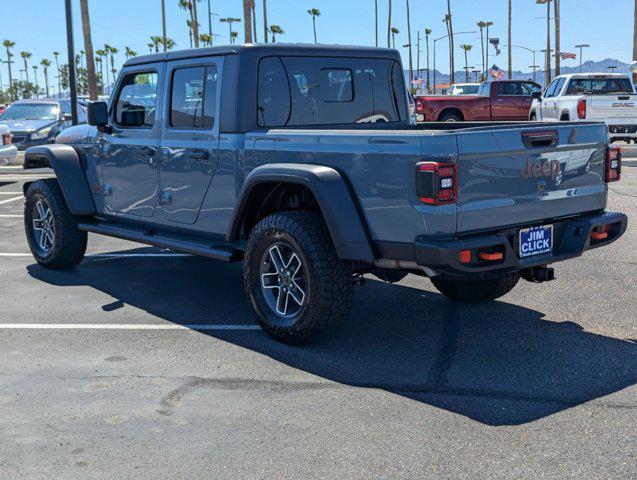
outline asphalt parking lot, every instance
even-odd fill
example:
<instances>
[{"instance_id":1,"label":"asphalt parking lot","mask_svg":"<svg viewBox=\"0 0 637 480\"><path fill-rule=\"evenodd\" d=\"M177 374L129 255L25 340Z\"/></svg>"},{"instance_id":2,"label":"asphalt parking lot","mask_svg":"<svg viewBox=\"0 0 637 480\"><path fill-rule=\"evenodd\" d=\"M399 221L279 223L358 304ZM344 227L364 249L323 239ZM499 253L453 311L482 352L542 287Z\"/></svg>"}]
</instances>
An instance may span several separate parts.
<instances>
[{"instance_id":1,"label":"asphalt parking lot","mask_svg":"<svg viewBox=\"0 0 637 480\"><path fill-rule=\"evenodd\" d=\"M622 182L611 185L609 208L629 214L629 230L617 243L556 266L557 281L537 285L524 282L499 301L477 306L455 306L435 291L429 281L411 275L395 286L369 278L366 286L358 288L350 321L342 330L318 343L301 348L277 344L258 329L244 299L240 266L171 253L105 237L91 236L87 260L71 271L56 272L40 269L29 254L23 232L21 186L25 177L15 173L0 176L0 478L110 479L115 478L295 478L389 479L442 478L636 478L635 448L637 437L637 289L637 166L626 166Z\"/></svg>"}]
</instances>

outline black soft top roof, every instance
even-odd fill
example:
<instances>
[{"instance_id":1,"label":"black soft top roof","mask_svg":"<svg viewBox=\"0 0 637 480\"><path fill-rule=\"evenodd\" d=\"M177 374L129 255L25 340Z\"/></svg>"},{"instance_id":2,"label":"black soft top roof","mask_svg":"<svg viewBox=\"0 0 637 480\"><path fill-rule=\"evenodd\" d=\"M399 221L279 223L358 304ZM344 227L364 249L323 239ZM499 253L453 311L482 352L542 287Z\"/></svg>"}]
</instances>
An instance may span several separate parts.
<instances>
[{"instance_id":1,"label":"black soft top roof","mask_svg":"<svg viewBox=\"0 0 637 480\"><path fill-rule=\"evenodd\" d=\"M378 58L399 58L397 50L383 48L356 46L329 45L268 43L270 44L257 44L227 45L194 49L172 51L139 56L128 60L123 66L141 65L148 63L220 55L240 54L248 51L259 56L278 55L316 55L339 56L361 56L368 55Z\"/></svg>"}]
</instances>

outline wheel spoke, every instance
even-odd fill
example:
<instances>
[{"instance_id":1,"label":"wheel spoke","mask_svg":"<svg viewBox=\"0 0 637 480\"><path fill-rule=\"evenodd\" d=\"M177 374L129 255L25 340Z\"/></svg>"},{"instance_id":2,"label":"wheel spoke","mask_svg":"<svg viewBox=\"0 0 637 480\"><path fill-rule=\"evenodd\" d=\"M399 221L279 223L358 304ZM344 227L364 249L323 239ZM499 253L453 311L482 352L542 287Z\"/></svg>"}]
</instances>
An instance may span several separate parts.
<instances>
[{"instance_id":1,"label":"wheel spoke","mask_svg":"<svg viewBox=\"0 0 637 480\"><path fill-rule=\"evenodd\" d=\"M269 255L276 270L276 272L280 274L284 266L284 262L279 247L275 245L275 246L271 247L269 251Z\"/></svg>"},{"instance_id":2,"label":"wheel spoke","mask_svg":"<svg viewBox=\"0 0 637 480\"><path fill-rule=\"evenodd\" d=\"M42 220L38 219L33 219L32 223L33 225L33 229L35 230L42 231L43 227L42 226Z\"/></svg>"},{"instance_id":3,"label":"wheel spoke","mask_svg":"<svg viewBox=\"0 0 637 480\"><path fill-rule=\"evenodd\" d=\"M49 242L50 246L53 246L54 238L54 233L52 227L50 227L44 231L46 235L45 235Z\"/></svg>"},{"instance_id":4,"label":"wheel spoke","mask_svg":"<svg viewBox=\"0 0 637 480\"><path fill-rule=\"evenodd\" d=\"M279 274L275 272L273 273L266 273L261 275L261 281L263 289L269 289L280 288L278 280Z\"/></svg>"},{"instance_id":5,"label":"wheel spoke","mask_svg":"<svg viewBox=\"0 0 637 480\"><path fill-rule=\"evenodd\" d=\"M46 250L47 248L47 235L45 231L43 229L39 237L39 244L42 249Z\"/></svg>"},{"instance_id":6,"label":"wheel spoke","mask_svg":"<svg viewBox=\"0 0 637 480\"><path fill-rule=\"evenodd\" d=\"M284 291L284 289L280 287L277 299L277 304L276 309L277 313L282 315L286 315L287 311L289 295L288 291Z\"/></svg>"},{"instance_id":7,"label":"wheel spoke","mask_svg":"<svg viewBox=\"0 0 637 480\"><path fill-rule=\"evenodd\" d=\"M296 253L292 252L290 258L285 266L286 270L289 272L292 279L295 279L302 267L302 263Z\"/></svg>"},{"instance_id":8,"label":"wheel spoke","mask_svg":"<svg viewBox=\"0 0 637 480\"><path fill-rule=\"evenodd\" d=\"M305 298L305 293L294 280L290 289L289 292L295 302L300 306L302 306Z\"/></svg>"},{"instance_id":9,"label":"wheel spoke","mask_svg":"<svg viewBox=\"0 0 637 480\"><path fill-rule=\"evenodd\" d=\"M36 203L36 207L38 211L39 217L40 220L44 220L47 214L46 210L41 200Z\"/></svg>"}]
</instances>

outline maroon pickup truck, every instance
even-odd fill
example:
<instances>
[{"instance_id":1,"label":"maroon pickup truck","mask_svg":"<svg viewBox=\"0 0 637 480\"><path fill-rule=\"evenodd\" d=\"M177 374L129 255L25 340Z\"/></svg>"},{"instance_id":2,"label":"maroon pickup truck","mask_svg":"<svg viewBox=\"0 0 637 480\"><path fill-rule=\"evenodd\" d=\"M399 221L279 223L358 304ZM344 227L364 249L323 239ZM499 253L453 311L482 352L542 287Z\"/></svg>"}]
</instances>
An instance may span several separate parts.
<instances>
[{"instance_id":1,"label":"maroon pickup truck","mask_svg":"<svg viewBox=\"0 0 637 480\"><path fill-rule=\"evenodd\" d=\"M454 95L417 96L415 100L416 122L435 121L449 122L462 121L517 120L528 120L533 92L541 92L541 86L533 81L502 80L482 83L477 95L466 96Z\"/></svg>"}]
</instances>

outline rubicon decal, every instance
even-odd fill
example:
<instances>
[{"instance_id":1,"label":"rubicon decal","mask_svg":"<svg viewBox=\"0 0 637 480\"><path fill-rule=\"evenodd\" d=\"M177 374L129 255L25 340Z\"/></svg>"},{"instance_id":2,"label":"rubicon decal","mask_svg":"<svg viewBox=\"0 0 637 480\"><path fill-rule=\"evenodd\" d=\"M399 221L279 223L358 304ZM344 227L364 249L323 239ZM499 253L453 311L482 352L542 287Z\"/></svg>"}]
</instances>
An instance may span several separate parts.
<instances>
[{"instance_id":1,"label":"rubicon decal","mask_svg":"<svg viewBox=\"0 0 637 480\"><path fill-rule=\"evenodd\" d=\"M530 178L551 177L553 180L557 177L560 171L560 163L556 160L550 160L552 161L545 160L535 161L531 158L527 158L524 168L519 170L520 177L526 179Z\"/></svg>"}]
</instances>

